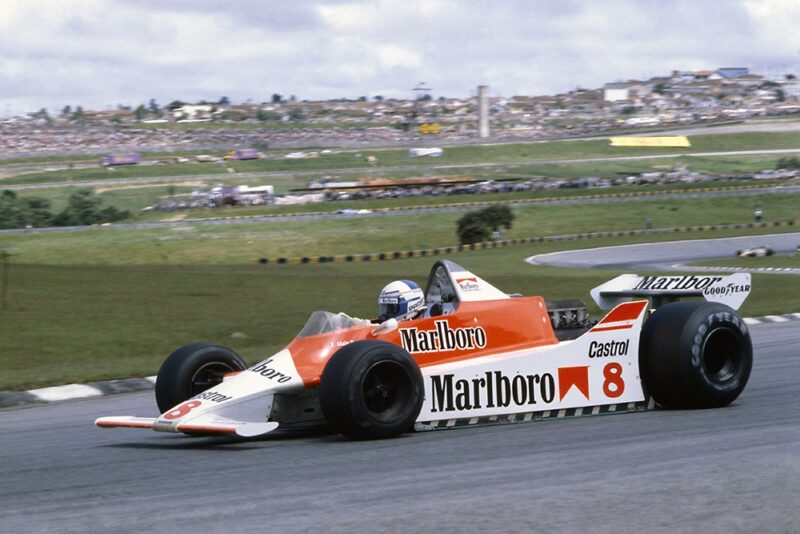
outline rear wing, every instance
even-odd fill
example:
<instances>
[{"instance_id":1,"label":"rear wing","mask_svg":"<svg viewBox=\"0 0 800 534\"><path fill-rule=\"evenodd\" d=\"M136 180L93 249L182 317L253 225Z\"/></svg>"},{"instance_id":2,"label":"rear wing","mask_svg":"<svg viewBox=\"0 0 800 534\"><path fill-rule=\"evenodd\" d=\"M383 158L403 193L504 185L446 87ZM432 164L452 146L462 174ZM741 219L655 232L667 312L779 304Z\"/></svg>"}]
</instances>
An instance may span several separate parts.
<instances>
[{"instance_id":1,"label":"rear wing","mask_svg":"<svg viewBox=\"0 0 800 534\"><path fill-rule=\"evenodd\" d=\"M647 297L653 308L687 297L702 297L708 301L722 303L738 310L750 292L751 286L751 273L738 273L730 275L695 276L691 275L663 276L664 275L644 276L632 274L623 274L591 290L590 295L601 309L608 310L623 302Z\"/></svg>"}]
</instances>

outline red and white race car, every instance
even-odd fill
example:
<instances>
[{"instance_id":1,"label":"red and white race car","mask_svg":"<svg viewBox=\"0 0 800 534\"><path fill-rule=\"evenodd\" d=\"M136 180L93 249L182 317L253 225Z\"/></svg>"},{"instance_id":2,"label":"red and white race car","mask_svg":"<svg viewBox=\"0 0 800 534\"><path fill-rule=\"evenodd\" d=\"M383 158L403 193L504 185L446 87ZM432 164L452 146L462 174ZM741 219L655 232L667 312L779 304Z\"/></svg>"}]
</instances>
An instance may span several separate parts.
<instances>
[{"instance_id":1,"label":"red and white race car","mask_svg":"<svg viewBox=\"0 0 800 534\"><path fill-rule=\"evenodd\" d=\"M279 428L324 423L343 434L356 439L389 438L410 431L641 410L654 407L681 408L721 407L735 401L746 385L752 365L752 346L747 326L736 311L750 291L750 275L744 272L728 276L650 276L622 275L591 291L596 303L611 312L594 324L589 323L572 336L559 335L559 320L542 297L510 296L450 260L436 261L427 280L425 317L402 322L392 318L380 324L322 311L314 311L296 338L278 353L250 367L233 351L214 344L193 344L182 347L167 358L158 373L155 390L160 417L111 416L95 420L99 427L132 427L199 435L257 436ZM674 302L690 296L703 296L705 300Z\"/></svg>"}]
</instances>

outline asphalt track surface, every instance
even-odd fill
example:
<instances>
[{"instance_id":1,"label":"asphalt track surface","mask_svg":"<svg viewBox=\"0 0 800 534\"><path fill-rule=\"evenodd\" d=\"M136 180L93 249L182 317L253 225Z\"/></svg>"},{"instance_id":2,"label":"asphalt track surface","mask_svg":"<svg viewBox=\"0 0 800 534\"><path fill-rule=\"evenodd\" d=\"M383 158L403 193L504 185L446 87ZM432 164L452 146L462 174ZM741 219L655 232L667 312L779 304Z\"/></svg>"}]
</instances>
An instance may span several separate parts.
<instances>
[{"instance_id":1,"label":"asphalt track surface","mask_svg":"<svg viewBox=\"0 0 800 534\"><path fill-rule=\"evenodd\" d=\"M756 246L769 246L778 254L795 253L800 245L800 232L760 235L726 238L689 240L604 247L556 252L533 256L526 259L528 263L563 267L613 269L666 270L705 270L704 268L688 266L686 263L715 259L733 259L736 255L737 251Z\"/></svg>"},{"instance_id":2,"label":"asphalt track surface","mask_svg":"<svg viewBox=\"0 0 800 534\"><path fill-rule=\"evenodd\" d=\"M794 348L800 339L797 323L770 323L751 326L756 357L750 381L740 398L729 407L714 410L649 412L409 434L398 439L374 442L353 442L328 433L273 434L245 442L221 438L193 438L144 430L94 428L93 420L100 415L123 414L151 415L157 411L151 394L143 393L1 410L2 446L0 450L0 531L9 532L305 532L315 531L500 532L796 532L800 514L800 423L799 369Z\"/></svg>"}]
</instances>

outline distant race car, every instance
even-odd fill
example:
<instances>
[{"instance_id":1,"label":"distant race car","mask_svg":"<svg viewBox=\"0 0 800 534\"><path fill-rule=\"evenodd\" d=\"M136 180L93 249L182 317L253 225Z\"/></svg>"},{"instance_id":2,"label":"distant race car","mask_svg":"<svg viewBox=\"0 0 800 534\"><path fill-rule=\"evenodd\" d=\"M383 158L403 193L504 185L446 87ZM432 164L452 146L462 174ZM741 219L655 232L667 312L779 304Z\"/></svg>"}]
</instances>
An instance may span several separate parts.
<instances>
[{"instance_id":1,"label":"distant race car","mask_svg":"<svg viewBox=\"0 0 800 534\"><path fill-rule=\"evenodd\" d=\"M757 246L737 251L737 257L755 257L772 256L774 253L773 249L767 246Z\"/></svg>"},{"instance_id":2,"label":"distant race car","mask_svg":"<svg viewBox=\"0 0 800 534\"><path fill-rule=\"evenodd\" d=\"M99 427L131 427L197 435L257 436L277 429L320 424L355 439L391 438L409 431L641 410L660 406L668 408L723 407L736 399L746 385L752 366L752 346L747 326L736 312L750 291L750 275L744 272L728 276L651 276L621 275L590 292L600 308L612 310L596 323L584 320L580 309L548 309L543 297L510 296L450 260L439 260L432 266L425 293L427 311L422 318L401 322L392 318L380 324L324 311L314 311L301 331L283 350L250 367L234 351L218 345L199 343L182 347L169 356L158 371L155 392L160 417L111 416L95 420ZM674 302L682 297L703 296L705 300Z\"/></svg>"},{"instance_id":3,"label":"distant race car","mask_svg":"<svg viewBox=\"0 0 800 534\"><path fill-rule=\"evenodd\" d=\"M336 214L351 215L356 215L369 214L373 211L369 209L352 209L346 208L337 210Z\"/></svg>"}]
</instances>

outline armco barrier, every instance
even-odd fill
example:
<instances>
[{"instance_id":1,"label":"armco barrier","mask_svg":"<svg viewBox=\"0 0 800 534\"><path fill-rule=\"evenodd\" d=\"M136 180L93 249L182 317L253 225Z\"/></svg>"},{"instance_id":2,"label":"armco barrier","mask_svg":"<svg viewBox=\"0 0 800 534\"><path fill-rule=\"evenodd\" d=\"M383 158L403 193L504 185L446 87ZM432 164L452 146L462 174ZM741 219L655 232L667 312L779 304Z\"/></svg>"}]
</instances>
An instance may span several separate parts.
<instances>
[{"instance_id":1,"label":"armco barrier","mask_svg":"<svg viewBox=\"0 0 800 534\"><path fill-rule=\"evenodd\" d=\"M780 221L743 223L649 229L579 233L554 236L543 236L493 241L462 245L455 245L425 249L377 253L324 256L313 256L268 258L262 257L257 261L261 264L272 264L291 265L329 263L385 261L443 255L450 255L462 252L497 248L525 244L562 241L583 240L644 235L732 230L785 227L800 225L800 218Z\"/></svg>"}]
</instances>

